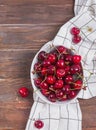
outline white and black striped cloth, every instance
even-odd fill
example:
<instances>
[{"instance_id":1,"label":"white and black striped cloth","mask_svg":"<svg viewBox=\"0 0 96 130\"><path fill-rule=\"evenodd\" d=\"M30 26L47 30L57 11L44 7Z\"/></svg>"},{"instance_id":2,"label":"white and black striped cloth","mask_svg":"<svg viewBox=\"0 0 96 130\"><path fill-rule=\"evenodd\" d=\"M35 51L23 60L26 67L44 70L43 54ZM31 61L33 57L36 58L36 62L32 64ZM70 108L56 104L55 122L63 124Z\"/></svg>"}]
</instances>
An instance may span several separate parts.
<instances>
[{"instance_id":1,"label":"white and black striped cloth","mask_svg":"<svg viewBox=\"0 0 96 130\"><path fill-rule=\"evenodd\" d=\"M78 97L79 98L84 99L88 99L93 97L96 96L96 50L96 0L75 0L75 8L74 6L75 17L70 20L65 24L61 27L59 31L53 40L53 41L48 42L51 44L51 43L55 45L59 43L60 45L64 45L66 47L75 49L77 52L78 55L79 53L82 57L82 61L84 72L84 78L87 82L86 81L87 90L85 91L82 89ZM40 130L81 130L82 128L82 115L78 100L76 99L72 102L70 104L64 105L52 105L47 103L40 99L36 93L34 95L34 103L31 110L30 114L25 130L38 130L38 129L34 127L34 120L40 119L41 120L44 122L44 127ZM70 33L70 29L74 26L75 26L81 29L81 31L82 41L78 44L74 45L74 43L72 43L72 36ZM86 69L93 73L93 74L89 80L88 81L89 76L88 72L84 69ZM87 29L91 27L91 31Z\"/></svg>"}]
</instances>

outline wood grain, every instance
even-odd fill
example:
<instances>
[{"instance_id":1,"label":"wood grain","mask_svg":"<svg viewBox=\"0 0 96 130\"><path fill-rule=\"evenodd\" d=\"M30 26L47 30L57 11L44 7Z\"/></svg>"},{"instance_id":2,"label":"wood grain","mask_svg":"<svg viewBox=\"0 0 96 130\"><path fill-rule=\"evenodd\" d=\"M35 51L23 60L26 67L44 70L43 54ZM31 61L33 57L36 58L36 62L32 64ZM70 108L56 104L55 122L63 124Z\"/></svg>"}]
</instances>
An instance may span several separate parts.
<instances>
[{"instance_id":1,"label":"wood grain","mask_svg":"<svg viewBox=\"0 0 96 130\"><path fill-rule=\"evenodd\" d=\"M32 92L33 92L31 85L29 74L30 74L30 68L32 60L36 53L40 48L42 46L47 42L53 39L55 35L60 27L62 25L73 16L73 0L61 0L57 1L53 0L13 0L15 1L9 0L0 0L0 55L0 130L24 130L25 128L32 104L33 104ZM89 100L80 100L80 103L83 115L83 130L96 130L96 108L95 110L96 104L96 98L93 98ZM25 86L29 88L30 92L29 98L23 99L18 95L18 90L21 86Z\"/></svg>"}]
</instances>

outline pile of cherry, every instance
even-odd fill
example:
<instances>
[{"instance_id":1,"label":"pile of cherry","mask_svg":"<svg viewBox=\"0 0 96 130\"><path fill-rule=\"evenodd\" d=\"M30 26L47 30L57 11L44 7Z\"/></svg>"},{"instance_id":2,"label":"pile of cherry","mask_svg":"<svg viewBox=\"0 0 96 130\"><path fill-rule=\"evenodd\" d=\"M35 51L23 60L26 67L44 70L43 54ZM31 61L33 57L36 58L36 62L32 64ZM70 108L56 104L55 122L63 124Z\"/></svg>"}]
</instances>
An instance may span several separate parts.
<instances>
[{"instance_id":1,"label":"pile of cherry","mask_svg":"<svg viewBox=\"0 0 96 130\"><path fill-rule=\"evenodd\" d=\"M52 102L60 101L64 101L69 100L74 98L82 88L83 78L83 73L81 63L81 57L82 56L73 54L73 52L69 49L68 49L63 46L54 46L52 50L48 53L44 51L39 52L38 57L37 55L38 60L36 64L35 62L34 69L33 73L37 75L35 79L34 78L34 82L36 86L47 99Z\"/></svg>"}]
</instances>

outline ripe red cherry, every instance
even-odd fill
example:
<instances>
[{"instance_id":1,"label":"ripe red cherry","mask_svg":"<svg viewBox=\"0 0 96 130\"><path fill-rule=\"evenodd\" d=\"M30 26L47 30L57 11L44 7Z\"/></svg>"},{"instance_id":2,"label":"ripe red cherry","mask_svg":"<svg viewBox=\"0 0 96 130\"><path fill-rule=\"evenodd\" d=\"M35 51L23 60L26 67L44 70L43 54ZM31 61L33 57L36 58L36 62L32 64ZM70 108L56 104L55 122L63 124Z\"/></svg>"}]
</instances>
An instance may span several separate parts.
<instances>
[{"instance_id":1,"label":"ripe red cherry","mask_svg":"<svg viewBox=\"0 0 96 130\"><path fill-rule=\"evenodd\" d=\"M43 67L41 70L41 75L43 76L47 75L47 68Z\"/></svg>"},{"instance_id":2,"label":"ripe red cherry","mask_svg":"<svg viewBox=\"0 0 96 130\"><path fill-rule=\"evenodd\" d=\"M79 55L73 55L73 60L74 64L79 64L81 61L81 56Z\"/></svg>"},{"instance_id":3,"label":"ripe red cherry","mask_svg":"<svg viewBox=\"0 0 96 130\"><path fill-rule=\"evenodd\" d=\"M41 120L37 120L34 122L34 126L39 129L43 128L44 124Z\"/></svg>"},{"instance_id":4,"label":"ripe red cherry","mask_svg":"<svg viewBox=\"0 0 96 130\"><path fill-rule=\"evenodd\" d=\"M64 60L65 60L65 54L61 54L59 59Z\"/></svg>"},{"instance_id":5,"label":"ripe red cherry","mask_svg":"<svg viewBox=\"0 0 96 130\"><path fill-rule=\"evenodd\" d=\"M76 44L78 44L81 40L81 36L77 35L73 36L72 42Z\"/></svg>"},{"instance_id":6,"label":"ripe red cherry","mask_svg":"<svg viewBox=\"0 0 96 130\"><path fill-rule=\"evenodd\" d=\"M47 67L51 65L51 62L47 59L46 58L43 62L43 66L46 67Z\"/></svg>"},{"instance_id":7,"label":"ripe red cherry","mask_svg":"<svg viewBox=\"0 0 96 130\"><path fill-rule=\"evenodd\" d=\"M54 84L56 80L55 76L51 75L49 75L46 80L48 84Z\"/></svg>"},{"instance_id":8,"label":"ripe red cherry","mask_svg":"<svg viewBox=\"0 0 96 130\"><path fill-rule=\"evenodd\" d=\"M71 74L75 74L80 72L81 70L81 69L80 65L72 65L70 69Z\"/></svg>"},{"instance_id":9,"label":"ripe red cherry","mask_svg":"<svg viewBox=\"0 0 96 130\"><path fill-rule=\"evenodd\" d=\"M56 74L57 77L60 78L64 77L65 75L65 70L63 69L57 69Z\"/></svg>"},{"instance_id":10,"label":"ripe red cherry","mask_svg":"<svg viewBox=\"0 0 96 130\"><path fill-rule=\"evenodd\" d=\"M78 35L80 33L80 29L76 27L73 27L71 30L71 34L74 35Z\"/></svg>"},{"instance_id":11,"label":"ripe red cherry","mask_svg":"<svg viewBox=\"0 0 96 130\"><path fill-rule=\"evenodd\" d=\"M56 69L54 65L50 65L48 68L48 74L54 74L54 73Z\"/></svg>"},{"instance_id":12,"label":"ripe red cherry","mask_svg":"<svg viewBox=\"0 0 96 130\"><path fill-rule=\"evenodd\" d=\"M56 97L55 93L50 93L48 97L48 100L52 102L56 102Z\"/></svg>"},{"instance_id":13,"label":"ripe red cherry","mask_svg":"<svg viewBox=\"0 0 96 130\"><path fill-rule=\"evenodd\" d=\"M44 51L41 51L38 55L38 60L44 61L42 60L46 59L47 55L48 54Z\"/></svg>"},{"instance_id":14,"label":"ripe red cherry","mask_svg":"<svg viewBox=\"0 0 96 130\"><path fill-rule=\"evenodd\" d=\"M21 87L19 90L19 94L23 97L27 97L29 94L29 90L25 87Z\"/></svg>"},{"instance_id":15,"label":"ripe red cherry","mask_svg":"<svg viewBox=\"0 0 96 130\"><path fill-rule=\"evenodd\" d=\"M57 99L62 99L64 95L64 91L62 90L58 90L57 92L56 90L56 95Z\"/></svg>"},{"instance_id":16,"label":"ripe red cherry","mask_svg":"<svg viewBox=\"0 0 96 130\"><path fill-rule=\"evenodd\" d=\"M64 85L63 90L65 94L69 94L70 92L71 86L69 85Z\"/></svg>"},{"instance_id":17,"label":"ripe red cherry","mask_svg":"<svg viewBox=\"0 0 96 130\"><path fill-rule=\"evenodd\" d=\"M64 60L58 60L57 63L57 67L60 68L64 68L65 65Z\"/></svg>"},{"instance_id":18,"label":"ripe red cherry","mask_svg":"<svg viewBox=\"0 0 96 130\"><path fill-rule=\"evenodd\" d=\"M41 89L41 93L45 96L48 97L48 96L50 93L51 92L46 89Z\"/></svg>"},{"instance_id":19,"label":"ripe red cherry","mask_svg":"<svg viewBox=\"0 0 96 130\"><path fill-rule=\"evenodd\" d=\"M67 75L65 78L65 83L69 84L73 82L73 77L71 75Z\"/></svg>"},{"instance_id":20,"label":"ripe red cherry","mask_svg":"<svg viewBox=\"0 0 96 130\"><path fill-rule=\"evenodd\" d=\"M58 46L57 49L59 53L66 53L67 51L67 49L63 46Z\"/></svg>"},{"instance_id":21,"label":"ripe red cherry","mask_svg":"<svg viewBox=\"0 0 96 130\"><path fill-rule=\"evenodd\" d=\"M52 53L48 54L47 58L51 63L55 63L56 62L56 58L55 54L50 54Z\"/></svg>"},{"instance_id":22,"label":"ripe red cherry","mask_svg":"<svg viewBox=\"0 0 96 130\"><path fill-rule=\"evenodd\" d=\"M72 62L72 55L68 54L67 54L65 58L66 61L71 62Z\"/></svg>"},{"instance_id":23,"label":"ripe red cherry","mask_svg":"<svg viewBox=\"0 0 96 130\"><path fill-rule=\"evenodd\" d=\"M69 96L68 94L68 99L72 99L76 97L77 94L76 91L70 91Z\"/></svg>"},{"instance_id":24,"label":"ripe red cherry","mask_svg":"<svg viewBox=\"0 0 96 130\"><path fill-rule=\"evenodd\" d=\"M67 95L62 95L64 96L60 99L58 100L62 101L66 101L67 99Z\"/></svg>"},{"instance_id":25,"label":"ripe red cherry","mask_svg":"<svg viewBox=\"0 0 96 130\"><path fill-rule=\"evenodd\" d=\"M60 79L56 81L54 87L55 89L59 89L63 87L63 81L64 80Z\"/></svg>"},{"instance_id":26,"label":"ripe red cherry","mask_svg":"<svg viewBox=\"0 0 96 130\"><path fill-rule=\"evenodd\" d=\"M33 80L35 81L34 82L37 87L39 87L42 80L41 78L37 78Z\"/></svg>"},{"instance_id":27,"label":"ripe red cherry","mask_svg":"<svg viewBox=\"0 0 96 130\"><path fill-rule=\"evenodd\" d=\"M45 82L41 82L40 87L42 89L48 89L48 84Z\"/></svg>"},{"instance_id":28,"label":"ripe red cherry","mask_svg":"<svg viewBox=\"0 0 96 130\"><path fill-rule=\"evenodd\" d=\"M82 81L81 80L77 80L74 84L74 88L77 89L81 89L82 85Z\"/></svg>"},{"instance_id":29,"label":"ripe red cherry","mask_svg":"<svg viewBox=\"0 0 96 130\"><path fill-rule=\"evenodd\" d=\"M69 73L70 67L71 66L66 66L65 69L65 75L67 75Z\"/></svg>"},{"instance_id":30,"label":"ripe red cherry","mask_svg":"<svg viewBox=\"0 0 96 130\"><path fill-rule=\"evenodd\" d=\"M34 69L36 71L41 71L41 65L38 61L36 64L35 62Z\"/></svg>"}]
</instances>

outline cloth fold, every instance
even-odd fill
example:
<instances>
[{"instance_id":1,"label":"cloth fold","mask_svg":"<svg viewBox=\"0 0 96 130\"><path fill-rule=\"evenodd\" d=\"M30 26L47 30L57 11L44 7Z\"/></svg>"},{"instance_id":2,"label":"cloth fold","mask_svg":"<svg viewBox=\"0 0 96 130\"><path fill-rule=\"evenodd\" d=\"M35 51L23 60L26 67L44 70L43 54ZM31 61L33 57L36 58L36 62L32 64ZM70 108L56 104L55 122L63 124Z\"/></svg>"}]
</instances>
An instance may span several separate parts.
<instances>
[{"instance_id":1,"label":"cloth fold","mask_svg":"<svg viewBox=\"0 0 96 130\"><path fill-rule=\"evenodd\" d=\"M93 97L96 96L96 86L95 88L96 82L96 37L95 39L96 33L96 0L75 0L75 4L74 9L75 13L75 17L70 20L60 28L54 39L51 41L49 42L51 43L55 45L56 45L59 43L61 45L63 45L68 48L72 48L78 54L82 56L82 61L84 76L84 80L86 80L86 84L85 85L87 86L86 91L82 89L79 95L78 94L78 98L84 99L88 99ZM66 105L52 105L45 102L36 94L38 93L34 93L34 101L25 130L39 130L35 127L34 126L34 121L39 119L43 121L44 123L44 127L40 130L81 130L82 128L82 115L78 99L73 100L72 102ZM82 38L82 40L79 44L75 45L72 42L72 36L70 33L70 29L74 26L80 28L81 32L80 34ZM93 75L89 78L89 73L90 71ZM91 32L90 30L91 28Z\"/></svg>"}]
</instances>

